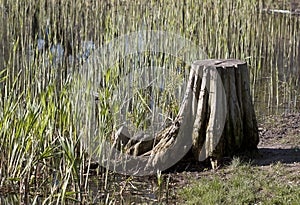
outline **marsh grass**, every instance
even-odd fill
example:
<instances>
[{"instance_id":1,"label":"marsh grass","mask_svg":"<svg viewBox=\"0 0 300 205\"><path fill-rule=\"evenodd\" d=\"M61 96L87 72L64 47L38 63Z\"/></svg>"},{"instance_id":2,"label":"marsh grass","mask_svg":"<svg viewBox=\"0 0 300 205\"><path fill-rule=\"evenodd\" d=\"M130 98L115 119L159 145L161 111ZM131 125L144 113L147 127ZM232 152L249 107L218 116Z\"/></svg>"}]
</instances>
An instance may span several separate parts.
<instances>
[{"instance_id":1,"label":"marsh grass","mask_svg":"<svg viewBox=\"0 0 300 205\"><path fill-rule=\"evenodd\" d=\"M99 86L97 90L88 90L93 85L82 83L76 74L86 67L87 59L81 60L76 57L82 54L81 42L93 41L97 49L119 37L140 30L159 30L180 35L194 43L207 53L207 58L238 58L247 61L250 66L252 95L258 112L281 111L282 106L287 111L299 109L299 18L295 16L274 14L267 14L261 10L266 6L273 6L273 1L265 1L266 5L256 1L205 1L201 3L191 0L176 2L165 0L160 1L136 2L115 0L111 1L85 1L69 0L61 2L57 1L20 1L0 0L0 59L0 86L1 90L0 103L0 188L0 204L9 204L17 201L36 204L92 203L99 200L104 203L117 203L109 188L112 181L119 181L107 170L98 170L100 184L98 188L106 197L99 196L90 190L90 176L85 172L90 169L91 157L86 146L79 142L92 135L99 144L108 139L120 124L110 107L111 99L115 100L115 111L121 108L123 100L112 94L120 88L120 76L135 72L127 69L134 67L145 68L158 67L163 68L168 72L154 77L163 78L167 76L170 83L165 83L165 90L155 89L154 98L165 119L172 121L180 107L180 96L184 91L178 84L183 83L191 65L183 60L190 59L187 47L179 51L176 57L161 53L146 52L119 58L108 67L102 66L97 75L101 77L96 80ZM132 120L135 131L147 128L147 121L142 121L149 112L150 96L148 92L136 89L133 93L133 111L124 115ZM97 105L85 104L83 100L74 94L84 86L86 93L96 92L98 97ZM217 177L212 184L208 180L206 185L224 193L223 180ZM60 58L57 54L50 51L59 44L67 51L68 41L73 47ZM49 39L48 46L38 50L38 38ZM35 14L38 20L39 27L34 27ZM247 181L252 180L241 173L240 177ZM246 201L254 201L254 196L250 194ZM69 61L68 55L73 55L73 61ZM10 195L10 198L2 198L2 195ZM224 200L220 194L218 200ZM123 81L125 87L129 82Z\"/></svg>"}]
</instances>

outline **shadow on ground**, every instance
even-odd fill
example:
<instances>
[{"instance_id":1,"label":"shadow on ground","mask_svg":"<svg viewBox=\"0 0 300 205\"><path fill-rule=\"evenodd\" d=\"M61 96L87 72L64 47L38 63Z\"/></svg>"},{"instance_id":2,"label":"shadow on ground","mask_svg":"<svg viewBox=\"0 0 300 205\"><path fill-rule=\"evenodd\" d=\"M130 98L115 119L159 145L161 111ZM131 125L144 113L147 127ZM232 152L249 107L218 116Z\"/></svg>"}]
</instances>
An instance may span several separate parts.
<instances>
[{"instance_id":1,"label":"shadow on ground","mask_svg":"<svg viewBox=\"0 0 300 205\"><path fill-rule=\"evenodd\" d=\"M279 162L286 164L289 164L300 163L300 149L298 148L271 148L273 147L268 148L264 147L265 148L260 148L258 152L259 152L259 157L255 158L253 162L254 165L264 166L273 164Z\"/></svg>"}]
</instances>

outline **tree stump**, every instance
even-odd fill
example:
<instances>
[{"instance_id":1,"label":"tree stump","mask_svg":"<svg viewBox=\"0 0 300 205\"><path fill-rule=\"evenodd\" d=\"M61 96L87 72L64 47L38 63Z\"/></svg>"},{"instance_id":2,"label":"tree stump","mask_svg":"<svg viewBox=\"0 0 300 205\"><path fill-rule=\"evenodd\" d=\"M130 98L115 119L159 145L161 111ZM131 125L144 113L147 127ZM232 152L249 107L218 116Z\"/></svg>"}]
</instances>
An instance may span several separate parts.
<instances>
[{"instance_id":1,"label":"tree stump","mask_svg":"<svg viewBox=\"0 0 300 205\"><path fill-rule=\"evenodd\" d=\"M145 148L142 144L138 142L128 145L129 139L124 139L124 135L129 138L127 133L118 132L116 139L121 139L122 144L127 144L128 152L132 153L136 156L159 156L150 159L153 166L159 163L163 164L167 160L173 157L162 157L168 150L176 148L182 149L179 141L192 141L192 150L196 160L201 161L208 159L212 160L212 167L216 168L216 161L225 156L231 156L242 152L256 150L259 140L257 123L250 93L250 83L247 65L244 61L231 59L225 60L219 60L211 59L197 61L192 64L186 92L186 96L181 106L178 114L174 122L155 137L155 142L147 143ZM114 144L121 144L119 142Z\"/></svg>"},{"instance_id":2,"label":"tree stump","mask_svg":"<svg viewBox=\"0 0 300 205\"><path fill-rule=\"evenodd\" d=\"M259 141L257 123L250 93L250 83L247 65L244 61L231 59L227 60L215 60L203 60L194 62L191 71L190 76L194 76L194 82L188 82L194 84L193 88L194 96L197 100L197 107L192 136L193 144L192 149L195 157L200 161L209 158L218 159L224 156L230 156L241 152L255 150Z\"/></svg>"}]
</instances>

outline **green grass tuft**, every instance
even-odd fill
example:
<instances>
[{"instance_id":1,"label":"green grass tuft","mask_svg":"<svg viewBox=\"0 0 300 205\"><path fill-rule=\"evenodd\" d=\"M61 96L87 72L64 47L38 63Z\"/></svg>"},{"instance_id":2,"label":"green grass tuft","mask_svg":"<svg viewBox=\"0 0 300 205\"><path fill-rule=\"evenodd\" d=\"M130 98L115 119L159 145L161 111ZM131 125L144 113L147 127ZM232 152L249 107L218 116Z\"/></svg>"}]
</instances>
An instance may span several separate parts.
<instances>
[{"instance_id":1,"label":"green grass tuft","mask_svg":"<svg viewBox=\"0 0 300 205\"><path fill-rule=\"evenodd\" d=\"M295 179L295 174L288 174L282 165L278 164L271 166L264 170L258 167L251 166L248 164L242 163L236 167L236 160L233 160L234 166L230 165L227 169L223 170L226 173L220 174L216 173L209 176L204 176L196 180L192 180L191 184L179 191L179 199L187 204L256 204L297 204L300 199L300 194L299 179ZM286 179L284 181L282 175Z\"/></svg>"}]
</instances>

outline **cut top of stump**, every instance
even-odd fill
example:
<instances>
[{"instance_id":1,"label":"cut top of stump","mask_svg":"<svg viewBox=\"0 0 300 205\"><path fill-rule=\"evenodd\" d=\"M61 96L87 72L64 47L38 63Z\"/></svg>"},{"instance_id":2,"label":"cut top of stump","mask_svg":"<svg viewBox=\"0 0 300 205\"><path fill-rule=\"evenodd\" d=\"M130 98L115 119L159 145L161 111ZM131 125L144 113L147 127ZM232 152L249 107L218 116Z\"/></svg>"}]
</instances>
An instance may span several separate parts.
<instances>
[{"instance_id":1,"label":"cut top of stump","mask_svg":"<svg viewBox=\"0 0 300 205\"><path fill-rule=\"evenodd\" d=\"M220 67L224 68L233 67L238 67L238 65L243 65L247 62L236 59L207 59L205 60L198 60L194 62L193 61L193 66L204 66L209 67L207 66Z\"/></svg>"}]
</instances>

